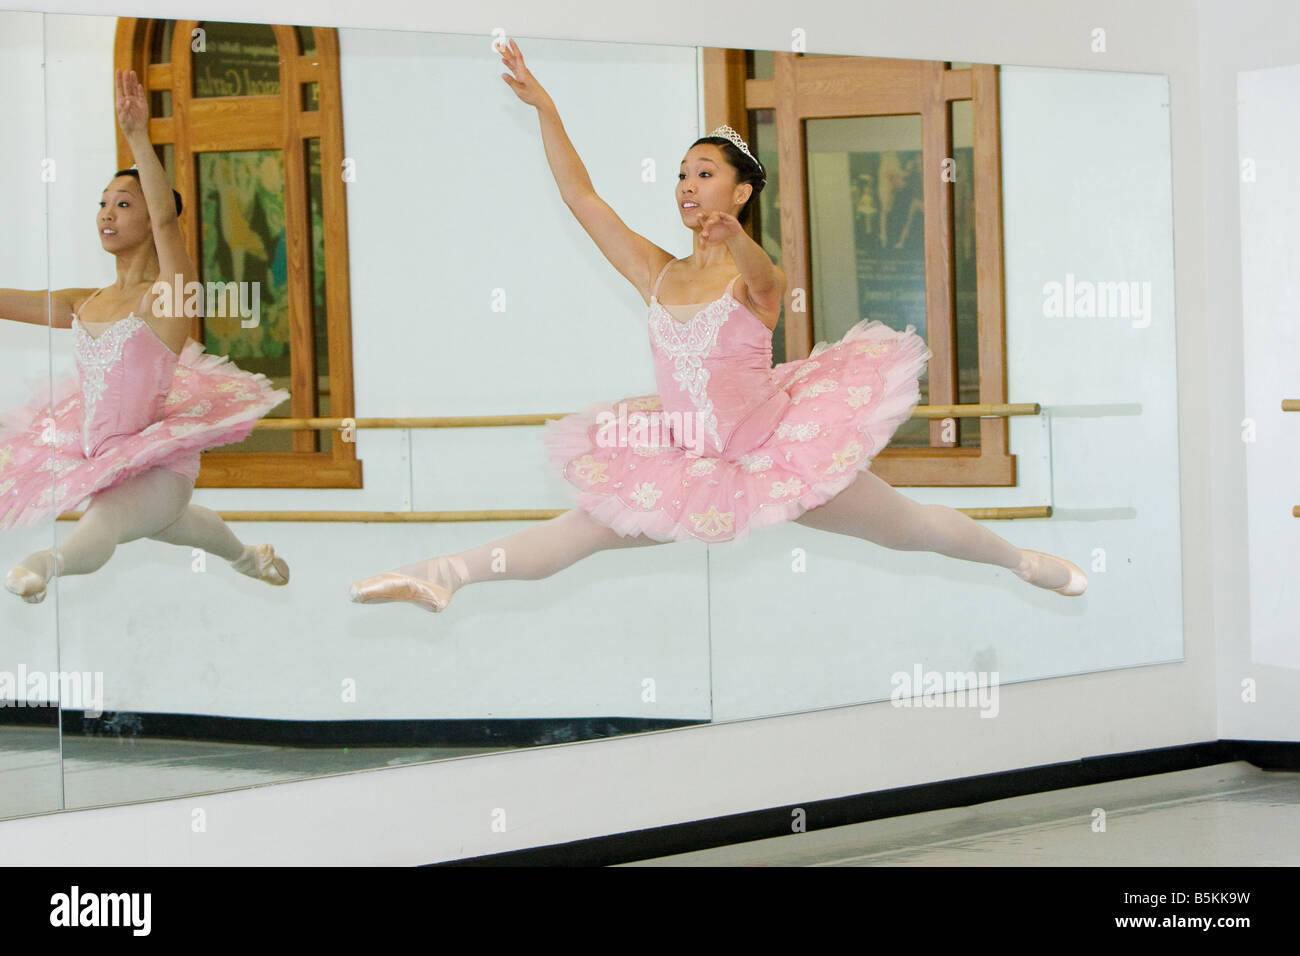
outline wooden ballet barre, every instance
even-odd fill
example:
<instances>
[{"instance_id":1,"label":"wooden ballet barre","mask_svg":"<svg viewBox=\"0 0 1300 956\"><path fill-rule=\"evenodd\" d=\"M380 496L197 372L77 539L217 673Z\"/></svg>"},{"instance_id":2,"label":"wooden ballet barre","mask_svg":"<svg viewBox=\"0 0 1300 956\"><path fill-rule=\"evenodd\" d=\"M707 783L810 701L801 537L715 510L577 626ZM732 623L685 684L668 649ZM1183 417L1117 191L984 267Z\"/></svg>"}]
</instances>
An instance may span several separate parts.
<instances>
[{"instance_id":1,"label":"wooden ballet barre","mask_svg":"<svg viewBox=\"0 0 1300 956\"><path fill-rule=\"evenodd\" d=\"M560 419L572 413L550 413L486 416L334 418L264 418L255 423L254 430L333 430L351 426L360 429L396 429L531 426L543 425L547 420ZM1041 406L1037 403L1013 404L971 404L921 405L915 409L911 417L915 419L930 419L1016 416L1041 414Z\"/></svg>"},{"instance_id":2,"label":"wooden ballet barre","mask_svg":"<svg viewBox=\"0 0 1300 956\"><path fill-rule=\"evenodd\" d=\"M1037 415L1041 414L1041 406L1037 403L991 404L918 405L910 417L917 419L969 418L976 417L1001 417Z\"/></svg>"},{"instance_id":3,"label":"wooden ballet barre","mask_svg":"<svg viewBox=\"0 0 1300 956\"><path fill-rule=\"evenodd\" d=\"M1300 505L1296 505L1298 506L1293 506L1293 512L1292 510L1293 517L1300 518Z\"/></svg>"},{"instance_id":4,"label":"wooden ballet barre","mask_svg":"<svg viewBox=\"0 0 1300 956\"><path fill-rule=\"evenodd\" d=\"M424 523L546 520L564 514L567 509L515 510L414 511L218 511L220 519L229 522L373 523ZM1051 505L1031 506L970 508L955 508L973 519L982 520L1036 518L1049 518L1052 514ZM58 520L78 520L83 512L69 512L60 515Z\"/></svg>"},{"instance_id":5,"label":"wooden ballet barre","mask_svg":"<svg viewBox=\"0 0 1300 956\"><path fill-rule=\"evenodd\" d=\"M415 417L327 418L262 418L254 424L255 430L332 430L348 427L371 429L454 428L543 425L546 420L563 418L567 413L485 416Z\"/></svg>"},{"instance_id":6,"label":"wooden ballet barre","mask_svg":"<svg viewBox=\"0 0 1300 956\"><path fill-rule=\"evenodd\" d=\"M1287 412L1300 412L1300 399L1293 399L1289 400L1282 400L1282 411Z\"/></svg>"}]
</instances>

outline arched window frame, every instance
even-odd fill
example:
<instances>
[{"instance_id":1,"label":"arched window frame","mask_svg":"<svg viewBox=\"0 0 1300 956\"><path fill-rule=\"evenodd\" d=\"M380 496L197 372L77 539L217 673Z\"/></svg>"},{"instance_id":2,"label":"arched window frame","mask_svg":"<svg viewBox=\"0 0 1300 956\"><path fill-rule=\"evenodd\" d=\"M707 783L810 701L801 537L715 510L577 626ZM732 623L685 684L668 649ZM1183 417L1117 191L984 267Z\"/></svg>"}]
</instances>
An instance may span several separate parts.
<instances>
[{"instance_id":1,"label":"arched window frame","mask_svg":"<svg viewBox=\"0 0 1300 956\"><path fill-rule=\"evenodd\" d=\"M272 96L192 98L191 39L202 21L175 21L168 63L150 63L156 33L165 27L165 20L120 18L116 32L114 58L116 68L134 70L148 91L169 91L172 102L171 116L150 119L150 138L156 147L172 146L176 188L185 200L182 227L192 260L201 262L196 157L203 152L263 149L282 149L285 171L285 223L288 263L292 417L319 417L312 303L308 179L305 151L308 139L320 139L326 326L328 335L330 418L354 417L346 197L341 171L343 163L342 113L337 30L326 28L271 25L280 55L280 94ZM294 430L292 452L220 451L204 452L198 487L362 487L362 474L354 443L335 436L328 451L320 451L317 431ZM119 129L116 144L120 169L132 164L130 149ZM303 85L315 83L319 103L316 111L304 109ZM304 56L298 31L311 31L316 50ZM191 335L203 342L202 319L196 317Z\"/></svg>"}]
</instances>

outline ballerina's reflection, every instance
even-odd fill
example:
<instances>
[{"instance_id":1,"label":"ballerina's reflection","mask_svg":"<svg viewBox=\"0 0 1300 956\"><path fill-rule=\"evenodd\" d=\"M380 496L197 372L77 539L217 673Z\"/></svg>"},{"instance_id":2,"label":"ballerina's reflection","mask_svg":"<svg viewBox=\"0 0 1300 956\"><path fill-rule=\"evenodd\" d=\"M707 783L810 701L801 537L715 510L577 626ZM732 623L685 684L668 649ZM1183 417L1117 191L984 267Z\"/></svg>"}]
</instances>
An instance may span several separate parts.
<instances>
[{"instance_id":1,"label":"ballerina's reflection","mask_svg":"<svg viewBox=\"0 0 1300 956\"><path fill-rule=\"evenodd\" d=\"M147 133L149 116L144 92L133 71L115 75L117 121L133 152L137 167L117 173L104 191L95 223L102 249L116 257L117 281L107 288L29 292L0 289L0 318L73 330L77 377L55 385L41 400L9 414L0 436L0 530L29 525L90 498L89 506L62 544L30 555L6 574L5 588L30 603L42 601L52 576L91 573L106 564L119 543L145 538L202 549L226 559L238 572L278 586L289 582L288 567L269 544L245 546L215 512L190 503L202 450L244 440L260 417L289 397L260 374L248 373L188 338L190 319L183 314L187 287L198 279L179 227L181 197L171 189Z\"/></svg>"}]
</instances>

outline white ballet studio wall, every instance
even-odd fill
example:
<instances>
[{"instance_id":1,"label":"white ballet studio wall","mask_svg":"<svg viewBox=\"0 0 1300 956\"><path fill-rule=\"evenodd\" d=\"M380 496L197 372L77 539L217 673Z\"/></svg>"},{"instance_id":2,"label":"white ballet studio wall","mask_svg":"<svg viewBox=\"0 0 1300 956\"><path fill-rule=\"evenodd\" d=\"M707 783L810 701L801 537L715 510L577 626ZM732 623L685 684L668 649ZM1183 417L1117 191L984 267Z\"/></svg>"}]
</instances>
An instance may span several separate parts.
<instances>
[{"instance_id":1,"label":"white ballet studio wall","mask_svg":"<svg viewBox=\"0 0 1300 956\"><path fill-rule=\"evenodd\" d=\"M888 553L867 543L791 526L761 532L743 549L686 544L600 554L545 582L498 583L465 590L440 618L405 607L354 607L345 598L353 578L501 536L529 524L237 524L245 541L272 540L293 566L293 584L276 591L233 574L218 558L196 575L188 551L148 541L123 547L102 574L63 581L61 627L65 668L106 672L106 709L286 718L626 716L732 719L889 697L892 673L914 667L998 672L1003 683L1182 657L1167 85L1165 78L1003 67L1001 92L1010 401L1044 403L1053 419L1011 419L1012 450L1019 456L1019 487L1004 489L904 489L912 498L961 506L1054 504L1055 520L989 523L1019 545L1067 555L1089 569L1098 548L1107 562L1082 604L1030 589L1004 571L925 554ZM566 211L546 165L534 110L515 99L483 37L340 30L346 149L358 176L347 188L357 409L361 415L486 414L574 410L593 400L653 391L643 304ZM632 226L679 255L690 250L671 197L677 161L699 132L696 52L687 47L521 40L602 195ZM570 499L547 467L536 428L361 432L364 490L198 490L195 500L213 508L425 509L566 507ZM109 93L113 19L49 17L50 150L69 159L52 196L56 286L111 282L111 262L92 241L93 203L115 163ZM1045 318L1043 284L1076 280L1149 280L1154 296L1149 325L1135 317ZM809 572L791 573L792 549L806 550ZM356 680L361 699L341 702L341 680ZM658 182L642 182L641 159L657 160ZM56 341L56 360L69 368L67 337ZM655 700L643 699L644 678L655 679ZM495 290L504 291L505 312L491 309Z\"/></svg>"},{"instance_id":2,"label":"white ballet studio wall","mask_svg":"<svg viewBox=\"0 0 1300 956\"><path fill-rule=\"evenodd\" d=\"M1300 245L1300 195L1294 170L1300 135L1295 105L1300 94L1300 8L1286 0L1259 0L1245 5L1218 0L1203 0L1198 9L1202 35L1201 64L1207 151L1205 183L1206 257L1218 280L1207 287L1207 307L1214 316L1210 373L1231 397L1213 408L1208 424L1221 443L1213 464L1216 489L1237 507L1222 509L1216 525L1214 556L1222 577L1217 604L1219 736L1230 738L1300 741L1300 593L1294 577L1300 564L1300 520L1290 513L1300 502L1300 414L1281 412L1281 400L1300 397L1300 289L1297 285L1296 250Z\"/></svg>"},{"instance_id":3,"label":"white ballet studio wall","mask_svg":"<svg viewBox=\"0 0 1300 956\"><path fill-rule=\"evenodd\" d=\"M1300 501L1300 415L1281 412L1281 400L1300 397L1300 277L1295 268L1296 249L1300 247L1300 190L1291 168L1300 148L1300 122L1276 123L1277 111L1288 111L1300 98L1300 65L1243 72L1239 77L1239 155L1254 167L1241 184L1243 321L1246 349L1244 374L1246 415L1242 428L1248 468L1248 529L1251 542L1249 666L1242 666L1236 680L1223 685L1240 691L1236 705L1225 710L1226 724L1248 727L1267 722L1265 716L1240 705L1255 697L1247 683L1263 683L1275 702L1282 676L1300 677L1300 601L1289 577L1300 563L1300 523L1290 512Z\"/></svg>"}]
</instances>

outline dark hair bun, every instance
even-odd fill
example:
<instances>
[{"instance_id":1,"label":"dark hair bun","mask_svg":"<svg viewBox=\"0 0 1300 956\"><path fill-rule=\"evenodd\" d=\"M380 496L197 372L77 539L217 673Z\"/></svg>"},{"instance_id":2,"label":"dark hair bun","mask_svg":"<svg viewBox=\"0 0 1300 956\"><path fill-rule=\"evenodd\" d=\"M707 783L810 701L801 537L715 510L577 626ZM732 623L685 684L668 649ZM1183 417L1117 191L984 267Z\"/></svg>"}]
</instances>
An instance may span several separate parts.
<instances>
[{"instance_id":1,"label":"dark hair bun","mask_svg":"<svg viewBox=\"0 0 1300 956\"><path fill-rule=\"evenodd\" d=\"M115 173L113 178L117 178L123 176L128 176L140 181L139 171L132 167L131 169L121 170ZM181 215L183 211L183 203L182 198L178 191L172 189L177 215Z\"/></svg>"}]
</instances>

